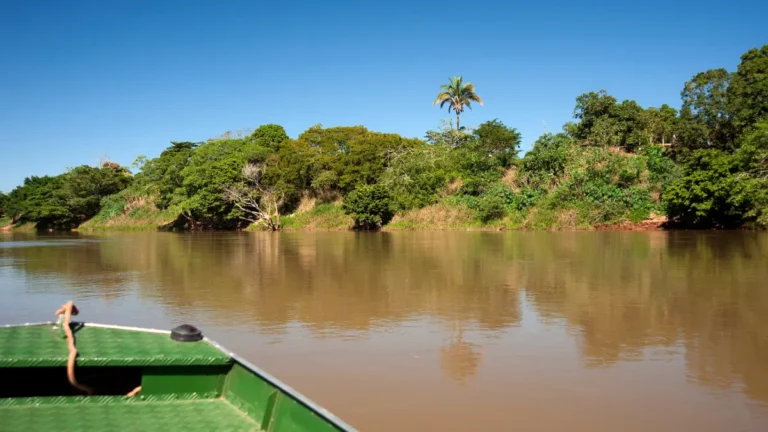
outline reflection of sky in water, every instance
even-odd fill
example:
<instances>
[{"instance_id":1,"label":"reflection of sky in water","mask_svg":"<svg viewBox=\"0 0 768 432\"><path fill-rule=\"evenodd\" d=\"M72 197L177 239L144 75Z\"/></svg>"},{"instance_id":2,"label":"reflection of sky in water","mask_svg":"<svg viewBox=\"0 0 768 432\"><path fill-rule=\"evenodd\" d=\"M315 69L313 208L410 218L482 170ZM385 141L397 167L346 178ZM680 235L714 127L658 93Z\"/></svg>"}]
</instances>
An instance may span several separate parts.
<instances>
[{"instance_id":1,"label":"reflection of sky in water","mask_svg":"<svg viewBox=\"0 0 768 432\"><path fill-rule=\"evenodd\" d=\"M115 286L99 286L99 277L85 278L73 284L53 274L28 277L24 272L12 267L5 266L0 262L0 294L3 304L12 304L11 308L6 308L0 318L0 324L11 324L23 322L32 322L51 321L55 319L53 313L62 304L71 299L75 299L83 314L82 318L90 321L114 324L143 326L165 328L169 328L170 321L166 318L161 305L149 302L141 298L134 281Z\"/></svg>"},{"instance_id":2,"label":"reflection of sky in water","mask_svg":"<svg viewBox=\"0 0 768 432\"><path fill-rule=\"evenodd\" d=\"M28 241L0 241L0 249L21 248L44 247L56 247L75 246L87 243L98 243L100 240L88 239L80 239L78 240L60 240Z\"/></svg>"}]
</instances>

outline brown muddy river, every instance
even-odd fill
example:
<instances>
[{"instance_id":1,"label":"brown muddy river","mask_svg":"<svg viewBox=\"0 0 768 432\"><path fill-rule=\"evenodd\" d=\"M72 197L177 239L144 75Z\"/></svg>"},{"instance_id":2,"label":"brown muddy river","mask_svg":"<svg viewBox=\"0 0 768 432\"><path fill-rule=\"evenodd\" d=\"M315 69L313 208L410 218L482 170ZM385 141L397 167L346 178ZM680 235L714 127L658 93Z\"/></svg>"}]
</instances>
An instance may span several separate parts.
<instances>
[{"instance_id":1,"label":"brown muddy river","mask_svg":"<svg viewBox=\"0 0 768 432\"><path fill-rule=\"evenodd\" d=\"M572 431L768 431L768 234L740 232L595 232L537 233L434 232L332 233L156 233L48 236L0 234L0 324L49 320L64 301L72 298L80 307L82 320L168 329L185 321L200 326L206 334L259 365L363 431L567 430Z\"/></svg>"}]
</instances>

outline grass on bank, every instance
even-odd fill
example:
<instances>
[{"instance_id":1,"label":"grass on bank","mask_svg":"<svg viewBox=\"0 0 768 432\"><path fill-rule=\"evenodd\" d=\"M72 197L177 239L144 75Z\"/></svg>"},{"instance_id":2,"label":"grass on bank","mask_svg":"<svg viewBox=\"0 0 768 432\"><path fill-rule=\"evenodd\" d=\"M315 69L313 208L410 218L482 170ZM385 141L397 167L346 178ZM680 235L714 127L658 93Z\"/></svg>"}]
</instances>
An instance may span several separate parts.
<instances>
[{"instance_id":1,"label":"grass on bank","mask_svg":"<svg viewBox=\"0 0 768 432\"><path fill-rule=\"evenodd\" d=\"M173 209L158 209L152 196L133 194L129 188L119 193L105 198L102 202L102 209L97 215L79 226L79 230L91 231L106 230L124 230L129 231L154 230L163 228L174 222L179 214Z\"/></svg>"},{"instance_id":2,"label":"grass on bank","mask_svg":"<svg viewBox=\"0 0 768 432\"><path fill-rule=\"evenodd\" d=\"M522 211L513 210L506 212L502 218L484 222L476 212L462 205L449 202L442 202L437 204L419 209L409 211L404 214L395 216L391 222L383 228L387 230L587 230L602 226L620 225L628 222L641 222L645 217L638 220L626 219L621 219L601 224L593 221L597 218L596 212L582 209L570 208L559 208L535 207Z\"/></svg>"},{"instance_id":3,"label":"grass on bank","mask_svg":"<svg viewBox=\"0 0 768 432\"><path fill-rule=\"evenodd\" d=\"M460 229L481 228L483 225L476 217L472 210L462 205L455 205L445 202L441 202L436 204L419 209L411 210L401 215L396 215L390 223L384 229L420 230L435 229L442 229L446 230L455 229Z\"/></svg>"},{"instance_id":4,"label":"grass on bank","mask_svg":"<svg viewBox=\"0 0 768 432\"><path fill-rule=\"evenodd\" d=\"M32 232L37 231L36 224L34 223L13 224L10 218L0 218L0 230L6 231L19 232Z\"/></svg>"},{"instance_id":5,"label":"grass on bank","mask_svg":"<svg viewBox=\"0 0 768 432\"><path fill-rule=\"evenodd\" d=\"M281 220L282 227L287 230L312 230L316 229L325 230L343 230L350 229L353 225L353 220L350 216L345 214L340 203L318 203L309 209L289 215L283 216Z\"/></svg>"}]
</instances>

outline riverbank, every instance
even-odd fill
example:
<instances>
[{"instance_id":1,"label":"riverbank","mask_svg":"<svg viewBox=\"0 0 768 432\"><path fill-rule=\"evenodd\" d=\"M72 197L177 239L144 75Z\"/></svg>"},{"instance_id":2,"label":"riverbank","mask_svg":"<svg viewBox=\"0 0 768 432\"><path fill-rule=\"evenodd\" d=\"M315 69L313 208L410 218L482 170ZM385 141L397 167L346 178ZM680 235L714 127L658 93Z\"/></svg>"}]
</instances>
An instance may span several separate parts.
<instances>
[{"instance_id":1,"label":"riverbank","mask_svg":"<svg viewBox=\"0 0 768 432\"><path fill-rule=\"evenodd\" d=\"M464 205L453 205L447 202L442 202L437 204L395 215L392 220L381 228L382 231L458 230L494 231L517 230L545 230L552 231L571 230L602 231L608 230L645 231L666 229L667 217L653 213L646 218L638 220L623 219L613 223L601 223L593 224L585 223L577 210L546 210L534 208L525 213L515 212L505 215L502 219L486 222L481 221L476 212ZM322 204L310 210L282 218L283 229L296 231L349 230L353 227L353 219L344 213L339 203L334 204Z\"/></svg>"},{"instance_id":2,"label":"riverbank","mask_svg":"<svg viewBox=\"0 0 768 432\"><path fill-rule=\"evenodd\" d=\"M456 205L449 202L442 202L437 204L395 215L390 222L382 227L381 231L578 231L650 231L667 229L667 218L653 213L647 218L636 220L623 219L613 223L588 224L583 222L583 217L577 210L564 210L550 211L534 208L524 214L516 212L506 215L501 219L485 223L481 221L475 211L463 205ZM75 229L84 232L123 231L173 231L174 219L169 213L158 210L150 201L127 212L107 217L95 217ZM292 214L281 216L281 223L283 231L353 231L354 223L353 218L343 212L341 201L331 203L314 203L304 206ZM22 227L9 227L11 231L29 231L35 229L33 224L26 224ZM257 224L253 224L244 229L248 231L261 231L267 228Z\"/></svg>"},{"instance_id":3,"label":"riverbank","mask_svg":"<svg viewBox=\"0 0 768 432\"><path fill-rule=\"evenodd\" d=\"M12 223L10 219L0 219L0 232L33 232L38 231L34 223L25 223L16 225Z\"/></svg>"}]
</instances>

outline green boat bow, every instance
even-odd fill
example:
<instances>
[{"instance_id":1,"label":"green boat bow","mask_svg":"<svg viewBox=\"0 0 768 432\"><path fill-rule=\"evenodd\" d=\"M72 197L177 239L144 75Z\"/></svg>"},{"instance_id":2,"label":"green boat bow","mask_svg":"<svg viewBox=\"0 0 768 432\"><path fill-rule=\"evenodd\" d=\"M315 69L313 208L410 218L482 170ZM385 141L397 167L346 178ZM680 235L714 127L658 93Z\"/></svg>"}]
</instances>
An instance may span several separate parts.
<instances>
[{"instance_id":1,"label":"green boat bow","mask_svg":"<svg viewBox=\"0 0 768 432\"><path fill-rule=\"evenodd\" d=\"M54 322L0 327L0 419L0 428L4 431L113 431L118 430L165 431L263 431L286 432L323 431L354 431L352 427L267 373L206 338L196 342L181 342L172 339L167 331L74 322L70 324L76 341L77 353L75 373L77 382L94 391L89 395L76 388L67 376L68 345Z\"/></svg>"}]
</instances>

